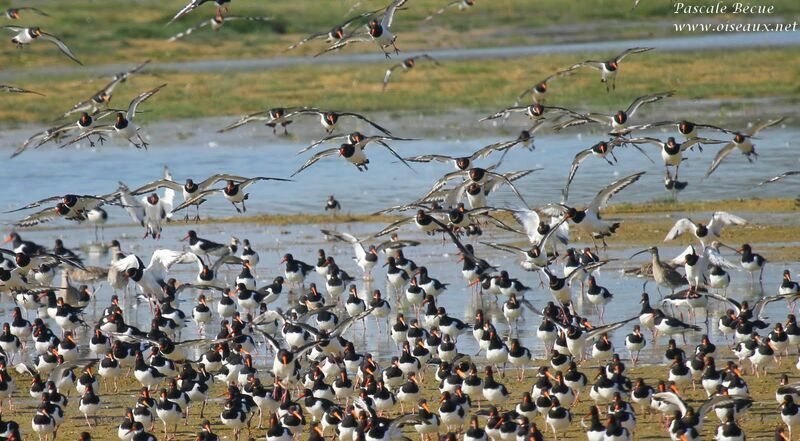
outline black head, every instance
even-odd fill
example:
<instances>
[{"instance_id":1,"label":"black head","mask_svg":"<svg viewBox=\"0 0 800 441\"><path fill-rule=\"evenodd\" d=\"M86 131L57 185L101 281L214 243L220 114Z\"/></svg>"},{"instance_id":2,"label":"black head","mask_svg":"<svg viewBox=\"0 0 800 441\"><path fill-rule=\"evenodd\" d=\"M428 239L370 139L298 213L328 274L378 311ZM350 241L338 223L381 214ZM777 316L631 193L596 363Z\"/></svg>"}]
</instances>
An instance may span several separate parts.
<instances>
[{"instance_id":1,"label":"black head","mask_svg":"<svg viewBox=\"0 0 800 441\"><path fill-rule=\"evenodd\" d=\"M79 120L79 124L84 127L90 126L93 120L91 116L87 113L83 112Z\"/></svg>"},{"instance_id":2,"label":"black head","mask_svg":"<svg viewBox=\"0 0 800 441\"><path fill-rule=\"evenodd\" d=\"M63 203L58 203L55 208L55 210L59 215L64 216L70 213L70 209L68 206Z\"/></svg>"},{"instance_id":3,"label":"black head","mask_svg":"<svg viewBox=\"0 0 800 441\"><path fill-rule=\"evenodd\" d=\"M483 179L486 173L486 170L479 168L476 167L469 170L468 174L470 179L473 181L477 182Z\"/></svg>"},{"instance_id":4,"label":"black head","mask_svg":"<svg viewBox=\"0 0 800 441\"><path fill-rule=\"evenodd\" d=\"M678 128L681 134L686 135L694 131L696 126L692 123L688 121L681 121L678 126Z\"/></svg>"},{"instance_id":5,"label":"black head","mask_svg":"<svg viewBox=\"0 0 800 441\"><path fill-rule=\"evenodd\" d=\"M341 145L338 151L340 156L347 158L351 157L355 152L355 146L352 144L347 143Z\"/></svg>"},{"instance_id":6,"label":"black head","mask_svg":"<svg viewBox=\"0 0 800 441\"><path fill-rule=\"evenodd\" d=\"M481 185L480 185L476 183L472 183L466 188L466 192L471 195L475 196L481 193L482 189Z\"/></svg>"}]
</instances>

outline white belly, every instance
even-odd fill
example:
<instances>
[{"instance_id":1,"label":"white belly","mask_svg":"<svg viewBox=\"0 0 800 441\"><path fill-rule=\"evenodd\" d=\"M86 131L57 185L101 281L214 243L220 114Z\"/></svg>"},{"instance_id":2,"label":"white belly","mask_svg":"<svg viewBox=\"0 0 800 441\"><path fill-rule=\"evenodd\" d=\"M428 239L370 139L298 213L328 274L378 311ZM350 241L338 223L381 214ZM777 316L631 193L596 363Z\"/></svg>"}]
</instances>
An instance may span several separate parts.
<instances>
[{"instance_id":1,"label":"white belly","mask_svg":"<svg viewBox=\"0 0 800 441\"><path fill-rule=\"evenodd\" d=\"M671 166L677 166L681 164L682 160L682 152L679 151L678 153L671 155L662 148L661 153L662 158L665 164Z\"/></svg>"},{"instance_id":2,"label":"white belly","mask_svg":"<svg viewBox=\"0 0 800 441\"><path fill-rule=\"evenodd\" d=\"M472 209L482 208L486 206L486 198L481 190L478 194L474 195L467 193L467 198L470 205Z\"/></svg>"},{"instance_id":3,"label":"white belly","mask_svg":"<svg viewBox=\"0 0 800 441\"><path fill-rule=\"evenodd\" d=\"M753 152L754 152L754 146L750 140L751 139L745 139L745 141L741 143L737 143L736 146L743 154L749 154Z\"/></svg>"},{"instance_id":4,"label":"white belly","mask_svg":"<svg viewBox=\"0 0 800 441\"><path fill-rule=\"evenodd\" d=\"M23 30L23 31L16 35L13 39L13 41L19 44L27 44L32 43L33 39L26 30Z\"/></svg>"},{"instance_id":5,"label":"white belly","mask_svg":"<svg viewBox=\"0 0 800 441\"><path fill-rule=\"evenodd\" d=\"M120 138L129 139L133 137L137 134L137 127L133 123L129 122L129 123L125 128L116 130L116 133Z\"/></svg>"},{"instance_id":6,"label":"white belly","mask_svg":"<svg viewBox=\"0 0 800 441\"><path fill-rule=\"evenodd\" d=\"M347 161L353 164L357 165L361 165L367 162L367 158L362 149L357 147L354 152L351 156L346 158Z\"/></svg>"},{"instance_id":7,"label":"white belly","mask_svg":"<svg viewBox=\"0 0 800 441\"><path fill-rule=\"evenodd\" d=\"M236 203L240 203L245 200L246 193L240 188L234 195L230 195L226 193L223 193L226 199L231 202Z\"/></svg>"}]
</instances>

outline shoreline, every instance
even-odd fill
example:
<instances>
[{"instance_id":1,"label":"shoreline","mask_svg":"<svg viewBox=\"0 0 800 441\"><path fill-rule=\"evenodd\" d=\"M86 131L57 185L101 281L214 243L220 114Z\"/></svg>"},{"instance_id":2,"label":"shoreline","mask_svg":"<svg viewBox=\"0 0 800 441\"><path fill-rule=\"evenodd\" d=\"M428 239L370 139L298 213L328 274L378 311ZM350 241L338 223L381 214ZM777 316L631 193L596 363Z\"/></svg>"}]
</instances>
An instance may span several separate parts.
<instances>
[{"instance_id":1,"label":"shoreline","mask_svg":"<svg viewBox=\"0 0 800 441\"><path fill-rule=\"evenodd\" d=\"M378 121L392 121L394 131L402 131L405 137L426 137L444 140L459 140L469 136L480 135L487 136L487 130L496 131L498 135L516 136L524 124L510 123L501 126L494 123L479 123L475 121L498 109L490 106L478 105L451 109L395 110L359 110ZM769 109L759 114L759 119L786 117L781 125L787 127L800 127L800 106L795 105L797 98L793 96L769 96L757 98L753 97L731 98L722 97L700 98L673 97L660 103L661 113L680 114L684 120L711 119L718 125L727 126L745 125L753 122L752 108L757 107ZM190 126L200 127L221 128L239 119L245 113L263 110L254 106L243 113L178 117L165 116L148 122L149 113L142 113L148 134L165 133L167 138L180 140L197 134L197 129L191 131ZM5 142L0 149L12 152L30 135L54 124L51 120L36 120L16 121L6 119L0 122L0 129L5 131ZM246 126L233 133L245 137L267 137L274 140L294 141L297 133L302 133L307 130L312 131L319 126L314 119L298 119L292 124L293 132L288 138L280 134L273 136L269 130L257 124ZM221 141L231 138L212 132L207 132ZM592 129L589 133L603 134L602 130ZM645 108L642 114L647 115L649 110ZM108 144L112 148L121 148L112 144ZM41 148L53 148L50 144Z\"/></svg>"},{"instance_id":2,"label":"shoreline","mask_svg":"<svg viewBox=\"0 0 800 441\"><path fill-rule=\"evenodd\" d=\"M800 203L792 199L754 199L687 202L657 202L638 204L623 203L609 205L603 212L604 218L620 220L623 225L614 236L614 240L608 249L627 249L632 247L662 243L664 237L676 220L690 212L693 217L702 219L723 205L727 211L741 216L748 220L748 224L723 233L722 242L726 243L736 238L737 242L730 242L731 246L747 243L758 244L768 259L773 262L795 262L800 249L800 242L793 242L787 238L800 237L800 220L795 214L800 208ZM376 224L376 230L405 216L407 213L395 215L344 214L334 217L324 214L274 214L237 217L205 218L198 221L173 220L165 225L165 230L177 228L181 229L198 225L243 225L263 227L304 226L320 226L329 228L335 225L362 224ZM75 231L93 229L92 225L68 224L63 223L20 229L21 232ZM670 246L688 245L694 241L689 235L670 242ZM138 228L135 224L130 223L106 224L105 229ZM591 243L591 239L573 234L571 242L576 244ZM388 235L370 239L375 243L388 239ZM523 247L527 246L527 241L521 240L514 244Z\"/></svg>"},{"instance_id":3,"label":"shoreline","mask_svg":"<svg viewBox=\"0 0 800 441\"><path fill-rule=\"evenodd\" d=\"M441 61L522 58L558 54L577 54L601 52L619 52L629 47L640 46L653 47L661 53L686 52L710 52L737 49L743 50L763 48L778 49L794 48L800 45L800 34L790 32L785 34L771 32L741 33L663 36L652 38L634 38L619 40L572 41L555 43L459 48L438 48L424 52ZM373 52L346 52L339 54L316 56L305 55L293 56L279 56L267 58L203 59L196 61L171 61L152 62L148 68L150 72L226 73L268 70L301 65L311 65L372 64L385 63L385 57ZM77 76L85 73L85 67L68 65L53 67L28 67L7 69L0 72L0 81L11 81L25 78L34 74L39 77ZM92 64L92 74L110 76L129 67L127 63ZM421 52L417 49L412 49L403 56ZM399 60L402 56L395 56Z\"/></svg>"},{"instance_id":4,"label":"shoreline","mask_svg":"<svg viewBox=\"0 0 800 441\"><path fill-rule=\"evenodd\" d=\"M610 204L602 211L605 216L619 216L630 219L640 215L655 213L711 212L724 205L727 211L745 213L789 213L800 210L800 202L793 199L768 198L770 199L751 198L749 199L735 199L681 202L657 201L646 203L626 203ZM376 215L365 213L349 213L332 216L328 214L302 213L247 215L245 216L231 216L215 218L201 218L198 223L193 220L173 219L171 225L212 224L250 224L274 226L295 225L358 223L390 223L405 217L403 214L393 215L386 214ZM46 231L66 229L94 228L73 223L69 224L31 227L22 229L29 231ZM117 224L107 224L105 228L115 228L136 226L132 223L121 223Z\"/></svg>"}]
</instances>

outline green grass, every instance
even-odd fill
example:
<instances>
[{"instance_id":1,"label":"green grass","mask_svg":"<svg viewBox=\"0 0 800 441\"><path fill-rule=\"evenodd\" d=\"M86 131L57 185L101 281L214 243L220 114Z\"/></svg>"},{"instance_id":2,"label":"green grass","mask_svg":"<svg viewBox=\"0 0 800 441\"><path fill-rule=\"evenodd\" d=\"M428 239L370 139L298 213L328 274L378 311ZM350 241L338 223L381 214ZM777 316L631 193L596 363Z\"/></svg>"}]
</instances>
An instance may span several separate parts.
<instances>
[{"instance_id":1,"label":"green grass","mask_svg":"<svg viewBox=\"0 0 800 441\"><path fill-rule=\"evenodd\" d=\"M143 106L142 120L167 119L241 114L276 106L309 105L358 111L412 111L426 113L441 113L466 107L488 113L513 104L516 96L526 87L554 70L582 59L587 54L568 54L531 57L508 60L468 60L443 62L440 66L421 64L411 72L397 72L385 93L381 91L383 74L390 61L385 64L314 66L304 65L253 72L221 73L197 73L157 72L158 76L141 75L120 86L114 96L111 106L124 107L135 94L165 82L169 85ZM547 102L582 110L608 111L625 107L637 96L658 91L676 90L676 100L763 98L777 97L796 101L800 95L796 81L800 58L796 49L774 49L770 50L723 51L696 53L650 53L632 57L623 67L617 81L617 92L607 93L595 71L585 70L551 84ZM66 108L88 96L103 84L104 80L88 82L82 77L54 79L34 76L18 85L47 93L46 97L27 95L4 95L6 106L0 107L0 120L7 122L50 122L57 116L53 109Z\"/></svg>"},{"instance_id":2,"label":"green grass","mask_svg":"<svg viewBox=\"0 0 800 441\"><path fill-rule=\"evenodd\" d=\"M167 22L186 0L148 1L131 6L128 0L72 0L62 6L55 2L34 3L51 13L52 17L26 16L14 24L36 25L64 39L86 65L137 61L147 58L174 61L178 60L268 57L279 55L284 48L308 34L323 31L344 20L354 1L286 0L237 0L231 8L231 15L270 16L273 20L266 23L230 22L217 34L204 29L177 43L166 43L167 38L213 15L213 6L204 5L177 22L167 26ZM415 0L396 16L395 29L399 36L398 44L405 50L419 50L427 48L487 46L501 44L530 44L566 37L566 30L542 30L551 25L587 23L597 26L594 32L573 29L568 39L591 39L601 30L601 39L626 38L647 38L652 35L669 35L672 21L685 21L691 18L672 14L671 2L643 2L635 11L631 11L632 0L582 0L579 7L566 7L564 0L479 0L475 6L465 11L452 9L428 22L425 18L448 0ZM5 67L63 65L72 63L53 47L38 44L19 52L5 41L0 47ZM800 17L800 2L793 0L773 0L776 10L775 19ZM388 0L363 0L357 11L372 10L384 7ZM312 54L325 47L318 41L289 54ZM350 51L369 51L375 49L370 45L355 45ZM736 16L720 16L712 19L744 19ZM713 0L701 0L692 3L713 4ZM662 22L662 26L650 26L653 19Z\"/></svg>"}]
</instances>

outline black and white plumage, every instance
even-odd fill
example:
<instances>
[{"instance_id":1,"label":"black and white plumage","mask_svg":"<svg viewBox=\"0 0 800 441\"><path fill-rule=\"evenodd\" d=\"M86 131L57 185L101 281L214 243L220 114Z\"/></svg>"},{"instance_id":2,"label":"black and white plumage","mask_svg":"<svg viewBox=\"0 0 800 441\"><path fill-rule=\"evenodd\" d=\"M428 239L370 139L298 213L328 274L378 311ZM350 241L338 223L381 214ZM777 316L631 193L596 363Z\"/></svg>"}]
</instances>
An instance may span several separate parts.
<instances>
[{"instance_id":1,"label":"black and white plumage","mask_svg":"<svg viewBox=\"0 0 800 441\"><path fill-rule=\"evenodd\" d=\"M637 145L630 140L622 137L617 136L608 141L601 141L586 149L582 150L576 154L571 165L570 171L567 178L567 182L562 193L564 200L568 200L569 188L579 168L583 161L590 157L596 157L604 159L609 165L613 165L618 161L613 152L617 147L622 147L627 145L631 145L649 159L649 156ZM615 162L608 159L609 154Z\"/></svg>"},{"instance_id":2,"label":"black and white plumage","mask_svg":"<svg viewBox=\"0 0 800 441\"><path fill-rule=\"evenodd\" d=\"M326 43L331 43L336 42L345 37L345 32L349 27L362 20L366 21L368 17L380 11L380 10L361 13L354 16L341 23L334 26L327 31L312 34L304 38L285 49L287 51L294 49L310 41L320 39L324 39Z\"/></svg>"},{"instance_id":3,"label":"black and white plumage","mask_svg":"<svg viewBox=\"0 0 800 441\"><path fill-rule=\"evenodd\" d=\"M19 87L4 84L0 84L0 91L8 93L32 94L41 96L45 96L44 94L31 90L26 89Z\"/></svg>"},{"instance_id":4,"label":"black and white plumage","mask_svg":"<svg viewBox=\"0 0 800 441\"><path fill-rule=\"evenodd\" d=\"M75 129L74 123L65 123L57 126L45 129L35 133L26 139L10 156L11 159L19 155L32 146L35 148L44 144L52 140L59 140L66 136L67 133Z\"/></svg>"},{"instance_id":5,"label":"black and white plumage","mask_svg":"<svg viewBox=\"0 0 800 441\"><path fill-rule=\"evenodd\" d=\"M28 216L14 224L19 227L28 227L52 221L54 219L62 217L68 220L80 222L87 220L87 216L90 211L108 203L114 203L119 197L118 192L105 195L79 195L71 194L49 197L6 212L9 213L41 207L43 205L56 202L54 207L46 208Z\"/></svg>"},{"instance_id":6,"label":"black and white plumage","mask_svg":"<svg viewBox=\"0 0 800 441\"><path fill-rule=\"evenodd\" d=\"M114 124L96 126L71 139L66 143L60 146L60 149L80 141L94 135L111 134L121 139L124 139L137 148L142 148L146 149L149 145L141 135L141 129L134 121L139 105L159 92L167 84L163 84L140 94L131 101L126 112L116 112Z\"/></svg>"},{"instance_id":7,"label":"black and white plumage","mask_svg":"<svg viewBox=\"0 0 800 441\"><path fill-rule=\"evenodd\" d=\"M359 32L354 32L340 40L323 51L316 54L318 56L328 52L335 51L345 47L350 44L361 42L375 42L384 54L386 58L390 58L390 54L385 50L391 46L396 54L400 52L395 43L397 37L392 33L391 28L396 13L408 0L393 0L383 11L379 20L376 15L367 23L366 30Z\"/></svg>"},{"instance_id":8,"label":"black and white plumage","mask_svg":"<svg viewBox=\"0 0 800 441\"><path fill-rule=\"evenodd\" d=\"M405 58L402 62L393 65L386 70L383 80L383 89L385 91L394 72L398 69L402 68L402 72L406 72L414 68L419 60L426 60L432 62L436 67L440 65L438 61L432 57L426 54Z\"/></svg>"},{"instance_id":9,"label":"black and white plumage","mask_svg":"<svg viewBox=\"0 0 800 441\"><path fill-rule=\"evenodd\" d=\"M484 168L472 166L463 170L457 166L458 171L446 175L434 184L427 194L411 205L399 208L394 207L387 210L417 208L426 204L435 204L440 207L451 208L457 207L460 202L466 200L472 209L484 208L489 205L487 200L490 195L497 191L503 186L514 182L529 175L534 172L540 170L539 168L522 170L500 173L494 172L495 166ZM525 208L531 209L515 186L511 185L511 189ZM468 179L464 179L450 187L444 185L456 177L465 177L464 173ZM455 159L457 162L464 157Z\"/></svg>"},{"instance_id":10,"label":"black and white plumage","mask_svg":"<svg viewBox=\"0 0 800 441\"><path fill-rule=\"evenodd\" d=\"M255 16L224 16L221 14L216 14L213 18L205 20L189 28L182 32L176 34L167 40L169 42L173 42L186 37L199 30L208 26L213 31L218 31L226 22L235 21L267 22L273 19L271 17Z\"/></svg>"},{"instance_id":11,"label":"black and white plumage","mask_svg":"<svg viewBox=\"0 0 800 441\"><path fill-rule=\"evenodd\" d=\"M370 137L365 137L360 141L355 144L345 143L337 148L332 148L323 150L315 154L308 160L296 171L291 176L293 177L325 157L329 157L337 154L348 162L356 166L359 171L366 171L370 162L365 153L366 147L370 145L378 145L387 149L393 156L399 160L411 170L411 167L394 149L383 141L385 139L395 139L381 136L372 136Z\"/></svg>"},{"instance_id":12,"label":"black and white plumage","mask_svg":"<svg viewBox=\"0 0 800 441\"><path fill-rule=\"evenodd\" d=\"M686 120L682 120L680 121L662 121L631 126L627 127L626 132L632 132L643 131L658 128L668 128L677 129L680 134L687 140L699 137L698 133L698 129L706 129L729 134L735 135L735 132L716 126L708 124L697 123Z\"/></svg>"},{"instance_id":13,"label":"black and white plumage","mask_svg":"<svg viewBox=\"0 0 800 441\"><path fill-rule=\"evenodd\" d=\"M48 408L44 405L41 405L38 409L31 422L31 427L34 433L40 436L49 436L55 432L57 426L54 417L48 412Z\"/></svg>"},{"instance_id":14,"label":"black and white plumage","mask_svg":"<svg viewBox=\"0 0 800 441\"><path fill-rule=\"evenodd\" d=\"M125 209L134 221L145 228L144 238L149 235L155 239L159 239L162 231L163 225L170 216L173 210L175 191L169 188L164 191L163 197L159 197L158 194L154 193L140 199L133 197L128 188L123 182L118 189L120 196L120 201L124 205Z\"/></svg>"},{"instance_id":15,"label":"black and white plumage","mask_svg":"<svg viewBox=\"0 0 800 441\"><path fill-rule=\"evenodd\" d=\"M114 114L116 110L98 110L90 114L84 111L76 122L70 122L35 133L24 142L12 153L11 159L23 153L29 147L37 148L51 141L58 142L64 138L70 136L75 136L75 134L82 134L94 128L98 122ZM102 143L107 139L98 133L97 139ZM90 147L95 147L95 142L89 137L87 137Z\"/></svg>"},{"instance_id":16,"label":"black and white plumage","mask_svg":"<svg viewBox=\"0 0 800 441\"><path fill-rule=\"evenodd\" d=\"M460 12L474 6L477 0L452 0L435 12L425 18L425 21L430 21L436 16L440 15L447 11L448 9L456 7Z\"/></svg>"},{"instance_id":17,"label":"black and white plumage","mask_svg":"<svg viewBox=\"0 0 800 441\"><path fill-rule=\"evenodd\" d=\"M364 116L358 113L345 111L327 110L306 107L297 111L296 115L317 115L321 124L328 134L332 133L340 121L344 118L353 119L364 122L382 133L386 136L393 136L391 132L375 122ZM396 140L402 140L398 138Z\"/></svg>"},{"instance_id":18,"label":"black and white plumage","mask_svg":"<svg viewBox=\"0 0 800 441\"><path fill-rule=\"evenodd\" d=\"M670 136L665 142L653 137L642 137L628 140L635 145L644 143L658 148L665 166L667 176L678 182L678 176L681 163L685 160L683 154L686 150L693 149L696 145L702 152L702 144L720 144L725 142L706 138L694 137L686 140L682 143L678 143L675 138ZM674 178L671 177L669 170L670 165L675 168L675 173Z\"/></svg>"},{"instance_id":19,"label":"black and white plumage","mask_svg":"<svg viewBox=\"0 0 800 441\"><path fill-rule=\"evenodd\" d=\"M231 0L190 0L188 4L178 11L168 23L171 23L183 17L202 5L209 2L214 1L217 7L217 11L219 14L223 8L227 12L226 4L231 2Z\"/></svg>"},{"instance_id":20,"label":"black and white plumage","mask_svg":"<svg viewBox=\"0 0 800 441\"><path fill-rule=\"evenodd\" d=\"M212 265L208 265L196 254L189 252L181 258L181 263L196 263L198 268L198 272L194 282L195 286L209 286L221 289L227 286L227 282L220 279L218 274L221 267L226 264L240 264L243 262L238 257L227 255L219 257Z\"/></svg>"},{"instance_id":21,"label":"black and white plumage","mask_svg":"<svg viewBox=\"0 0 800 441\"><path fill-rule=\"evenodd\" d=\"M514 210L513 216L523 229L523 232L527 235L529 242L539 250L539 255L544 255L544 259L547 260L547 256L553 256L557 254L557 250L558 244L566 245L569 241L569 226L567 222L562 222L556 217L551 217L548 221L535 210Z\"/></svg>"},{"instance_id":22,"label":"black and white plumage","mask_svg":"<svg viewBox=\"0 0 800 441\"><path fill-rule=\"evenodd\" d=\"M600 211L605 207L612 196L639 180L646 172L639 172L615 181L602 189L584 209L579 210L573 207L569 207L563 204L551 205L545 210L548 214L559 215L563 215L565 219L569 219L572 224L578 229L594 238L604 238L613 234L620 224L615 222L610 223L604 220L600 216Z\"/></svg>"},{"instance_id":23,"label":"black and white plumage","mask_svg":"<svg viewBox=\"0 0 800 441\"><path fill-rule=\"evenodd\" d=\"M785 178L790 177L788 176L800 175L800 170L795 170L791 171L788 171L775 176L759 183L759 186L770 183L776 182Z\"/></svg>"},{"instance_id":24,"label":"black and white plumage","mask_svg":"<svg viewBox=\"0 0 800 441\"><path fill-rule=\"evenodd\" d=\"M776 119L770 120L754 125L750 129L736 133L731 141L722 147L717 153L705 174L706 178L710 176L733 151L737 149L751 162L758 157L752 138L765 129L776 125L782 122L785 118L781 117Z\"/></svg>"},{"instance_id":25,"label":"black and white plumage","mask_svg":"<svg viewBox=\"0 0 800 441\"><path fill-rule=\"evenodd\" d=\"M128 70L120 72L114 75L109 82L87 99L74 105L61 116L66 117L74 113L85 112L93 114L104 108L108 107L112 97L113 93L117 86L127 81L127 79L133 75L138 73L148 65L151 60L147 60Z\"/></svg>"},{"instance_id":26,"label":"black and white plumage","mask_svg":"<svg viewBox=\"0 0 800 441\"><path fill-rule=\"evenodd\" d=\"M404 158L407 162L426 163L434 161L441 163L452 163L457 170L466 170L471 168L476 160L486 158L491 154L495 152L505 152L521 142L518 140L510 140L490 144L480 148L469 155L463 156L454 156L439 154L427 154ZM537 124L537 128L541 124Z\"/></svg>"},{"instance_id":27,"label":"black and white plumage","mask_svg":"<svg viewBox=\"0 0 800 441\"><path fill-rule=\"evenodd\" d=\"M133 280L143 293L148 296L154 296L159 299L163 294L163 288L166 276L171 267L186 257L184 252L161 249L153 252L149 263L146 267L144 263L138 256L131 254L111 264L114 269L121 273L129 280Z\"/></svg>"},{"instance_id":28,"label":"black and white plumage","mask_svg":"<svg viewBox=\"0 0 800 441\"><path fill-rule=\"evenodd\" d=\"M94 428L98 424L96 416L101 404L100 397L95 394L92 386L87 386L79 401L79 409L84 416L88 426L92 429L93 425L90 421L90 416L94 421Z\"/></svg>"},{"instance_id":29,"label":"black and white plumage","mask_svg":"<svg viewBox=\"0 0 800 441\"><path fill-rule=\"evenodd\" d=\"M567 108L556 106L545 106L535 102L534 104L525 106L511 106L496 112L488 116L479 119L480 122L502 118L506 118L514 114L522 114L533 120L556 118L567 116L577 119L584 117L580 114Z\"/></svg>"},{"instance_id":30,"label":"black and white plumage","mask_svg":"<svg viewBox=\"0 0 800 441\"><path fill-rule=\"evenodd\" d=\"M573 74L576 68L572 67L567 69L560 70L546 77L532 86L526 89L517 96L515 103L516 105L520 104L526 95L530 95L534 103L538 103L542 101L549 87L549 82L559 78L563 78Z\"/></svg>"},{"instance_id":31,"label":"black and white plumage","mask_svg":"<svg viewBox=\"0 0 800 441\"><path fill-rule=\"evenodd\" d=\"M752 304L748 304L745 310L743 303L739 301L713 293L707 293L706 296L726 304L730 308L732 309L736 317L740 317L744 320L753 321L759 321L762 317L763 309L768 305L773 302L786 299L787 295L778 294L761 298Z\"/></svg>"},{"instance_id":32,"label":"black and white plumage","mask_svg":"<svg viewBox=\"0 0 800 441\"><path fill-rule=\"evenodd\" d=\"M746 397L734 396L716 395L703 402L696 411L689 406L679 395L674 392L660 392L652 395L652 399L657 402L662 402L674 406L673 409L677 409L676 414L678 419L673 420L669 428L671 436L676 437L680 439L679 431L693 429L699 432L702 429L706 415L711 411L720 406L750 400ZM689 410L694 414L688 414Z\"/></svg>"},{"instance_id":33,"label":"black and white plumage","mask_svg":"<svg viewBox=\"0 0 800 441\"><path fill-rule=\"evenodd\" d=\"M682 218L677 221L664 238L664 242L676 239L685 233L692 233L700 242L704 246L720 238L724 227L733 225L740 226L748 224L746 220L738 216L723 211L719 211L712 214L711 218L707 224L697 223L689 218Z\"/></svg>"},{"instance_id":34,"label":"black and white plumage","mask_svg":"<svg viewBox=\"0 0 800 441\"><path fill-rule=\"evenodd\" d=\"M20 276L26 276L35 279L35 274L31 274L32 271L42 271L42 267L54 268L60 265L65 265L82 270L86 269L79 258L47 252L43 252L33 255L18 251L2 248L0 248L0 256L5 255L12 256L15 268L7 272L16 274ZM3 278L7 285L9 279Z\"/></svg>"},{"instance_id":35,"label":"black and white plumage","mask_svg":"<svg viewBox=\"0 0 800 441\"><path fill-rule=\"evenodd\" d=\"M4 15L9 19L13 20L17 20L21 18L21 11L29 11L38 15L46 17L50 17L51 16L39 8L31 7L12 7L14 8L9 8L4 11Z\"/></svg>"},{"instance_id":36,"label":"black and white plumage","mask_svg":"<svg viewBox=\"0 0 800 441\"><path fill-rule=\"evenodd\" d=\"M554 130L558 131L569 127L586 124L593 124L598 123L610 127L610 134L615 135L626 133L627 126L630 124L630 120L644 104L653 103L672 96L675 91L667 91L641 96L637 98L624 110L619 110L612 115L592 112L580 115L557 125Z\"/></svg>"},{"instance_id":37,"label":"black and white plumage","mask_svg":"<svg viewBox=\"0 0 800 441\"><path fill-rule=\"evenodd\" d=\"M391 245L391 242L384 242L378 246L371 246L364 248L363 241L348 233L344 233L330 230L321 230L324 235L352 244L355 256L352 258L364 273L365 279L371 275L372 268L378 263L378 253L384 248L380 248L384 245Z\"/></svg>"},{"instance_id":38,"label":"black and white plumage","mask_svg":"<svg viewBox=\"0 0 800 441\"><path fill-rule=\"evenodd\" d=\"M49 41L57 46L62 53L78 64L83 65L80 61L65 43L54 35L44 32L38 27L23 27L6 25L1 27L16 34L11 41L20 47L31 43L39 39Z\"/></svg>"},{"instance_id":39,"label":"black and white plumage","mask_svg":"<svg viewBox=\"0 0 800 441\"><path fill-rule=\"evenodd\" d=\"M525 208L531 209L530 207L514 184L512 178L503 173L498 173L489 168L473 167L466 170L459 170L445 174L434 183L427 195L431 195L442 188L445 184L452 180L461 178L463 181L457 188L462 188L466 189L470 184L476 184L480 186L489 186L498 187L504 185L508 186ZM455 207L454 201L458 198L458 195L446 199L445 204ZM521 170L519 173L528 174L539 169ZM473 205L473 208L480 208Z\"/></svg>"},{"instance_id":40,"label":"black and white plumage","mask_svg":"<svg viewBox=\"0 0 800 441\"><path fill-rule=\"evenodd\" d=\"M256 182L265 181L281 181L286 182L291 180L282 178L258 176L239 181L229 180L224 188L210 189L199 192L190 199L183 202L171 210L171 214L187 208L193 205L198 205L204 200L215 194L221 194L227 201L231 203L238 213L242 213L246 212L246 208L245 201L249 199L249 193L246 193L245 189Z\"/></svg>"},{"instance_id":41,"label":"black and white plumage","mask_svg":"<svg viewBox=\"0 0 800 441\"><path fill-rule=\"evenodd\" d=\"M680 334L684 334L691 331L699 331L702 329L698 326L687 324L676 318L665 315L662 311L656 310L654 321L654 326L657 331L663 334L670 336Z\"/></svg>"},{"instance_id":42,"label":"black and white plumage","mask_svg":"<svg viewBox=\"0 0 800 441\"><path fill-rule=\"evenodd\" d=\"M288 133L286 127L293 122L293 117L297 115L302 111L310 109L307 107L292 107L286 108L280 107L276 107L257 112L252 113L241 116L239 120L226 126L221 129L217 130L217 133L224 133L238 128L250 123L263 121L265 125L273 129L273 134L276 134L277 126L281 126L284 130L284 133Z\"/></svg>"},{"instance_id":43,"label":"black and white plumage","mask_svg":"<svg viewBox=\"0 0 800 441\"><path fill-rule=\"evenodd\" d=\"M195 182L192 178L187 178L183 185L173 180L172 176L167 167L164 168L164 178L159 180L153 181L131 191L131 195L139 195L149 193L155 191L160 188L168 188L176 192L181 192L183 197L184 202L192 199L201 192L207 190L220 181L226 181L243 182L249 178L245 177L226 173L217 173L199 182ZM199 208L200 204L205 202L205 199L199 199L194 204L197 208L197 212L195 220L199 220ZM188 211L185 218L188 221Z\"/></svg>"},{"instance_id":44,"label":"black and white plumage","mask_svg":"<svg viewBox=\"0 0 800 441\"><path fill-rule=\"evenodd\" d=\"M626 56L633 54L643 53L653 49L654 48L640 47L628 48L609 60L602 61L588 60L574 65L570 68L573 69L584 67L588 67L600 71L601 75L601 82L606 83L607 92L615 88L616 77L619 69L619 65Z\"/></svg>"}]
</instances>

